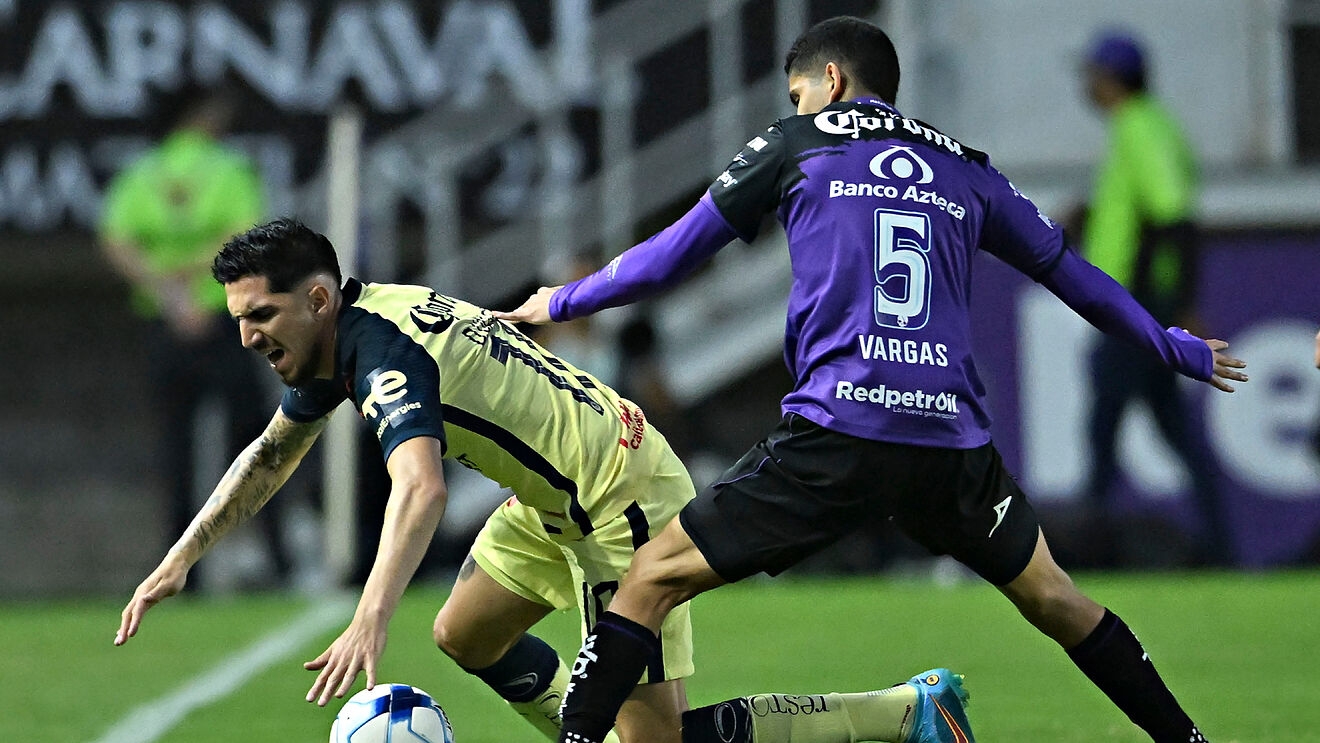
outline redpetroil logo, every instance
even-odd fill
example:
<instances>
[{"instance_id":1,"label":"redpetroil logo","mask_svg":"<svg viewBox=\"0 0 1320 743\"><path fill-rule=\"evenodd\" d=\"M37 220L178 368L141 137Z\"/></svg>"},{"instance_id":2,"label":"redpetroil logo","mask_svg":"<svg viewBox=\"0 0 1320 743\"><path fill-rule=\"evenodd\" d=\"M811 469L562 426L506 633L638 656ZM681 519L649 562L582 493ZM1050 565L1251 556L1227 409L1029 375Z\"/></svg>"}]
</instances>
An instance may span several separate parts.
<instances>
[{"instance_id":1,"label":"redpetroil logo","mask_svg":"<svg viewBox=\"0 0 1320 743\"><path fill-rule=\"evenodd\" d=\"M945 417L954 417L960 412L958 406L958 395L949 392L931 393L921 390L909 391L889 388L884 385L870 387L859 385L849 381L837 381L836 386L836 399L881 405L885 408L916 412L924 412Z\"/></svg>"}]
</instances>

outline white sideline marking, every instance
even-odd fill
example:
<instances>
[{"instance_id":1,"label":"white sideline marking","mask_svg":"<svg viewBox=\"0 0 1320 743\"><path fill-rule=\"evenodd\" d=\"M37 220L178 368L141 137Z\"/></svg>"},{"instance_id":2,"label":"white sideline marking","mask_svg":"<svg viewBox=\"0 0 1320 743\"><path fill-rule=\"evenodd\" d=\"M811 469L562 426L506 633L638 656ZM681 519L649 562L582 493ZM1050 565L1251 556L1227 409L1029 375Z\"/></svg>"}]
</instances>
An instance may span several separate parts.
<instances>
[{"instance_id":1,"label":"white sideline marking","mask_svg":"<svg viewBox=\"0 0 1320 743\"><path fill-rule=\"evenodd\" d=\"M111 727L96 743L146 743L157 740L181 721L189 712L212 703L230 694L253 675L292 655L323 632L351 617L355 603L350 597L336 597L308 610L288 624L271 632L247 648L222 660L218 665L189 681L176 691L135 708Z\"/></svg>"}]
</instances>

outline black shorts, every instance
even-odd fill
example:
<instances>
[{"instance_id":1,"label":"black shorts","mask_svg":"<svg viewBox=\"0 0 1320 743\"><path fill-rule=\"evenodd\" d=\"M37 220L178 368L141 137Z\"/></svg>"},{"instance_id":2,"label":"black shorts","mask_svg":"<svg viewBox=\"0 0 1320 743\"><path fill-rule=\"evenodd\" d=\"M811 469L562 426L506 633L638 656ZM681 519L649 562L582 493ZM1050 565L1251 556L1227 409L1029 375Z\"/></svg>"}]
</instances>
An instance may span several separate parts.
<instances>
[{"instance_id":1,"label":"black shorts","mask_svg":"<svg viewBox=\"0 0 1320 743\"><path fill-rule=\"evenodd\" d=\"M796 414L788 414L772 432L680 512L681 524L712 568L730 583L760 572L776 575L879 516L889 518L906 534L934 554L950 554L994 585L1006 585L1024 570L1034 550L1039 528L1035 513L991 443L971 450L925 447L873 441L830 431Z\"/></svg>"}]
</instances>

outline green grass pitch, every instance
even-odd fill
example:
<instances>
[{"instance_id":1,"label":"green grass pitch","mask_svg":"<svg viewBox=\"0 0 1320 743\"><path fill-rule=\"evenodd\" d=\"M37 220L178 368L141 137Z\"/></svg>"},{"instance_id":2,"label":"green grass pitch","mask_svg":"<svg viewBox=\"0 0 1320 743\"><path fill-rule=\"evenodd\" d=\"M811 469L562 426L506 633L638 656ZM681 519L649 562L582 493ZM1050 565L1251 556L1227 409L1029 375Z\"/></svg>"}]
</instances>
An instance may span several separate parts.
<instances>
[{"instance_id":1,"label":"green grass pitch","mask_svg":"<svg viewBox=\"0 0 1320 743\"><path fill-rule=\"evenodd\" d=\"M1148 740L1081 676L1057 647L1029 627L994 589L972 581L942 588L927 582L879 578L754 580L699 597L694 608L698 673L687 684L694 706L746 693L852 691L888 686L930 667L945 665L965 674L972 699L969 716L981 743L1139 741ZM1320 742L1320 571L1301 572L1119 575L1083 574L1076 577L1083 589L1127 619L1182 702L1215 743ZM307 609L314 599L280 594L225 599L181 598L152 610L138 637L121 649L110 645L122 603L116 600L0 604L1 678L7 698L0 714L0 740L39 743L93 742L133 708L168 694ZM446 592L437 586L410 589L393 624L380 680L410 683L432 692L451 717L458 743L536 743L537 735L478 682L456 669L430 642L430 623ZM180 743L325 741L334 712L302 701L313 676L300 668L338 633L335 629L291 658L256 675L238 689L191 712L159 740ZM579 630L575 613L559 613L544 621L541 633L567 657L576 652Z\"/></svg>"}]
</instances>

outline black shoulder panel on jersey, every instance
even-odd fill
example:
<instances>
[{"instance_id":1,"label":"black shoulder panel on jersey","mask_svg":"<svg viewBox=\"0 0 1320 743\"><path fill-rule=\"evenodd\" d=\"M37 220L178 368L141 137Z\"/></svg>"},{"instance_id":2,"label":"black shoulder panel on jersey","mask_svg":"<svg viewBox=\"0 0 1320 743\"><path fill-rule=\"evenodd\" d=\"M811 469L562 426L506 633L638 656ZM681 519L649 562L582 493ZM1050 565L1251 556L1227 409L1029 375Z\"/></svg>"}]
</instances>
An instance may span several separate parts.
<instances>
[{"instance_id":1,"label":"black shoulder panel on jersey","mask_svg":"<svg viewBox=\"0 0 1320 743\"><path fill-rule=\"evenodd\" d=\"M723 217L745 242L755 238L764 215L776 208L785 191L783 166L786 161L786 152L780 122L776 123L748 142L725 170L709 188L709 194Z\"/></svg>"},{"instance_id":2,"label":"black shoulder panel on jersey","mask_svg":"<svg viewBox=\"0 0 1320 743\"><path fill-rule=\"evenodd\" d=\"M354 306L347 309L341 317L338 355L339 371L343 378L352 379L352 396L364 419L379 439L386 460L396 445L415 436L431 436L445 444L439 387L440 366L430 353L392 322L363 308Z\"/></svg>"},{"instance_id":3,"label":"black shoulder panel on jersey","mask_svg":"<svg viewBox=\"0 0 1320 743\"><path fill-rule=\"evenodd\" d=\"M799 156L810 156L822 149L838 146L848 140L880 140L895 139L945 150L966 160L983 164L989 162L986 153L967 146L920 120L904 117L891 111L864 102L838 102L827 107L817 114L795 116L781 121L792 150Z\"/></svg>"},{"instance_id":4,"label":"black shoulder panel on jersey","mask_svg":"<svg viewBox=\"0 0 1320 743\"><path fill-rule=\"evenodd\" d=\"M308 423L319 419L329 414L348 397L347 387L342 379L313 379L306 383L286 389L281 400L280 408L286 417L298 423Z\"/></svg>"}]
</instances>

